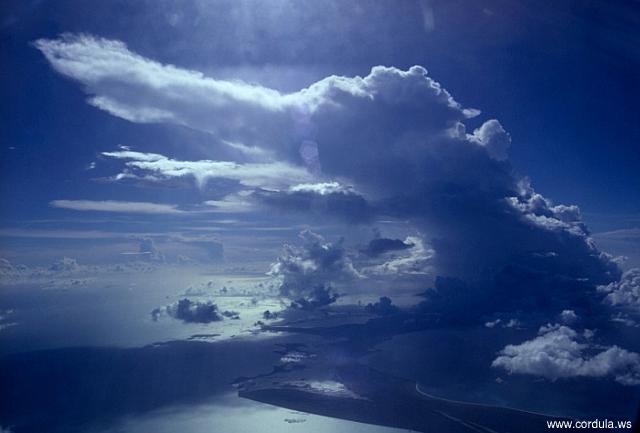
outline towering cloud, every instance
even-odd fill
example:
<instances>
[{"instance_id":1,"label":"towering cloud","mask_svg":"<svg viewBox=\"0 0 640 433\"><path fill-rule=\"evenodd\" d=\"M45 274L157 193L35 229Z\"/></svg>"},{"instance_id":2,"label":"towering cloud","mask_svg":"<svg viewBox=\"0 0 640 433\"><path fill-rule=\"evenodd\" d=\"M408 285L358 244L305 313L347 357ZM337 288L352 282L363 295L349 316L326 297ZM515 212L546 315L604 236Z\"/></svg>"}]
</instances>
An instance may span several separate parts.
<instances>
[{"instance_id":1,"label":"towering cloud","mask_svg":"<svg viewBox=\"0 0 640 433\"><path fill-rule=\"evenodd\" d=\"M305 308L313 308L331 303L336 300L336 294L331 293L332 285L353 281L362 277L355 269L340 242L334 244L326 242L323 237L306 229L299 236L305 242L301 247L285 245L284 252L272 266L270 274L280 280L280 294L293 300L295 305Z\"/></svg>"},{"instance_id":2,"label":"towering cloud","mask_svg":"<svg viewBox=\"0 0 640 433\"><path fill-rule=\"evenodd\" d=\"M86 36L65 35L55 40L40 39L34 43L56 71L83 84L93 106L133 122L162 122L178 124L215 134L219 139L262 151L251 153L252 162L178 161L159 155L116 151L105 155L126 161L126 170L119 176L144 176L160 182L169 177L190 175L197 179L221 177L235 180L258 193L249 195L273 206L314 210L319 202L327 212L339 214L353 222L370 220L374 214L413 223L436 254L428 262L437 274L466 281L462 286L478 300L478 308L508 309L520 302L536 308L553 308L553 314L589 303L597 285L605 285L617 280L621 274L613 260L594 246L575 206L555 205L534 190L527 180L515 175L506 157L512 139L497 119L490 119L469 134L464 123L480 111L464 107L419 65L405 71L392 67L375 66L366 77L329 76L297 92L286 94L265 87L207 77L202 74L149 60L130 51L123 43ZM340 248L306 234L307 245L303 250L289 249L272 271L283 278L282 293L297 296L338 276L356 276ZM353 185L352 189L342 189L337 185Z\"/></svg>"}]
</instances>

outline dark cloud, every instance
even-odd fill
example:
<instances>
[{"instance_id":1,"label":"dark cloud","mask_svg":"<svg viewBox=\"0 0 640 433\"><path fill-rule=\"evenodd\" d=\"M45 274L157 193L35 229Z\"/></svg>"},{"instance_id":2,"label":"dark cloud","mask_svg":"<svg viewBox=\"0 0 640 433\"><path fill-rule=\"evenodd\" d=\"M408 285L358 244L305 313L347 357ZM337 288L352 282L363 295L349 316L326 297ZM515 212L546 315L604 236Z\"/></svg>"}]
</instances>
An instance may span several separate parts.
<instances>
[{"instance_id":1,"label":"dark cloud","mask_svg":"<svg viewBox=\"0 0 640 433\"><path fill-rule=\"evenodd\" d=\"M266 320L274 320L278 318L279 316L278 312L272 312L269 310L265 310L263 313L263 319Z\"/></svg>"},{"instance_id":2,"label":"dark cloud","mask_svg":"<svg viewBox=\"0 0 640 433\"><path fill-rule=\"evenodd\" d=\"M241 319L239 313L235 311L226 310L221 313L221 315L224 317L235 320Z\"/></svg>"},{"instance_id":3,"label":"dark cloud","mask_svg":"<svg viewBox=\"0 0 640 433\"><path fill-rule=\"evenodd\" d=\"M153 320L158 320L164 313L175 319L180 320L186 323L209 323L223 320L223 317L229 317L234 314L231 312L220 312L217 305L210 301L203 302L199 301L192 301L186 298L184 298L172 304L154 309L151 313Z\"/></svg>"},{"instance_id":4,"label":"dark cloud","mask_svg":"<svg viewBox=\"0 0 640 433\"><path fill-rule=\"evenodd\" d=\"M408 236L404 241L400 241L406 248L392 250L377 254L377 256L373 256L365 253L365 259L363 264L362 273L368 276L380 278L405 279L413 279L420 284L424 284L424 279L433 273L433 263L434 251L426 246L424 240L418 236ZM381 246L388 248L390 243L384 241L381 245L374 245L372 249L376 250ZM391 240L398 246L400 246L395 240Z\"/></svg>"},{"instance_id":5,"label":"dark cloud","mask_svg":"<svg viewBox=\"0 0 640 433\"><path fill-rule=\"evenodd\" d=\"M331 287L326 287L323 285L318 285L306 290L304 296L292 301L291 308L295 308L309 311L314 309L332 304L338 299L339 295L336 293L332 293Z\"/></svg>"},{"instance_id":6,"label":"dark cloud","mask_svg":"<svg viewBox=\"0 0 640 433\"><path fill-rule=\"evenodd\" d=\"M414 244L399 239L381 238L377 238L370 241L366 248L362 249L361 248L361 252L369 256L374 257L384 254L388 252L396 251L400 251L408 249L414 246Z\"/></svg>"},{"instance_id":7,"label":"dark cloud","mask_svg":"<svg viewBox=\"0 0 640 433\"><path fill-rule=\"evenodd\" d=\"M378 299L380 300L374 303L370 303L365 306L365 310L370 313L380 315L386 315L395 314L399 312L398 307L394 306L391 299L388 297L384 296Z\"/></svg>"},{"instance_id":8,"label":"dark cloud","mask_svg":"<svg viewBox=\"0 0 640 433\"><path fill-rule=\"evenodd\" d=\"M337 190L323 193L312 189L295 189L291 191L257 191L253 196L264 204L288 212L297 212L342 220L351 223L364 223L372 221L375 211L363 196L351 190Z\"/></svg>"}]
</instances>

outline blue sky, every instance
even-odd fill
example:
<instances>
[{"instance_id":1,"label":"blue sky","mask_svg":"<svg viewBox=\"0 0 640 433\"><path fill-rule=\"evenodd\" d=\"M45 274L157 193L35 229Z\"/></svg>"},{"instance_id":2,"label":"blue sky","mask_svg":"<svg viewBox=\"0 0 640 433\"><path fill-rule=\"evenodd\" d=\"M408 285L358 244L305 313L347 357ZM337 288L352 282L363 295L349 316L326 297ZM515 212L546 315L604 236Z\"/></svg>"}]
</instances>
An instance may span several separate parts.
<instances>
[{"instance_id":1,"label":"blue sky","mask_svg":"<svg viewBox=\"0 0 640 433\"><path fill-rule=\"evenodd\" d=\"M133 125L100 112L86 103L80 87L54 73L31 43L41 37L54 37L62 32L85 33L125 42L133 51L158 61L198 70L213 76L245 79L286 91L295 91L327 75L365 75L372 65L390 65L404 69L415 64L422 65L465 106L481 108L484 117L497 117L512 136L511 160L518 172L530 176L536 189L557 202L579 204L588 219L604 229L630 228L626 216L638 214L639 129L634 108L639 94L633 76L639 60L637 32L629 32L636 23L631 2L596 6L573 1L541 8L532 3L483 2L470 5L457 2L400 2L390 6L382 2L371 8L359 3L291 4L273 1L258 5L250 2L161 4L99 2L89 9L74 7L74 2L10 2L3 7L3 99L12 101L2 109L3 123L13 125L3 131L3 219L12 221L61 215L48 207L48 202L62 197L152 201L162 201L166 192L116 190L90 181L84 169L99 153L122 143L140 149L166 150L183 157L207 157L207 138L189 130L161 125ZM612 221L600 215L620 216Z\"/></svg>"},{"instance_id":2,"label":"blue sky","mask_svg":"<svg viewBox=\"0 0 640 433\"><path fill-rule=\"evenodd\" d=\"M555 381L584 380L592 397L615 385L631 395L640 383L640 315L640 126L638 119L640 48L640 9L637 2L391 1L93 1L5 1L1 11L0 134L0 285L10 294L0 304L0 330L12 343L9 353L39 335L32 348L87 344L140 345L223 326L224 339L238 332L260 333L256 320L276 320L278 314L314 319L317 311L345 308L382 320L379 328L357 323L373 339L414 332L414 323L481 333L492 348L463 369L483 368L479 393L513 377L544 378L549 396L564 396ZM66 307L86 328L69 330L62 314L49 329L39 307L45 304L57 312ZM496 400L533 384L523 379Z\"/></svg>"}]
</instances>

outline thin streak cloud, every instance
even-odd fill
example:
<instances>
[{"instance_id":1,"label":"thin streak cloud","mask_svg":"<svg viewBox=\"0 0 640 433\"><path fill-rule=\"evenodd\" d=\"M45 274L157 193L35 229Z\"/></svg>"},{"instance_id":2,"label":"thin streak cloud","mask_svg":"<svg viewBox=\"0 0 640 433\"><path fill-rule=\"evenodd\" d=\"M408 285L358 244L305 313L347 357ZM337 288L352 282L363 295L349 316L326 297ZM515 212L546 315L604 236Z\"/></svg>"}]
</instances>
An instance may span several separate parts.
<instances>
[{"instance_id":1,"label":"thin streak cloud","mask_svg":"<svg viewBox=\"0 0 640 433\"><path fill-rule=\"evenodd\" d=\"M158 203L140 202L117 201L111 200L100 201L84 200L55 200L50 202L51 207L80 211L108 212L123 213L160 214L184 214L188 212L178 209L176 205L162 204Z\"/></svg>"}]
</instances>

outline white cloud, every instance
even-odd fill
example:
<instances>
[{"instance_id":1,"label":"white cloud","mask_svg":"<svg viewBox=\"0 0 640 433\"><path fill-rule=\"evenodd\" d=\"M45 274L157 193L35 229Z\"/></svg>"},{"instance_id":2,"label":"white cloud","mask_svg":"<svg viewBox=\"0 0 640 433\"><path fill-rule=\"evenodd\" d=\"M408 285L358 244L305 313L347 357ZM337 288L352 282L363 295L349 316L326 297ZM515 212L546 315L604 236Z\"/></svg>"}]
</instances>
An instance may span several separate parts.
<instances>
[{"instance_id":1,"label":"white cloud","mask_svg":"<svg viewBox=\"0 0 640 433\"><path fill-rule=\"evenodd\" d=\"M164 110L151 107L140 107L133 109L132 107L105 96L97 96L89 98L88 102L90 105L108 112L113 115L136 123L148 123L167 122L180 123L171 112Z\"/></svg>"},{"instance_id":2,"label":"white cloud","mask_svg":"<svg viewBox=\"0 0 640 433\"><path fill-rule=\"evenodd\" d=\"M560 318L563 323L567 324L571 324L577 321L578 317L574 310L565 309L567 310L563 310L560 314Z\"/></svg>"},{"instance_id":3,"label":"white cloud","mask_svg":"<svg viewBox=\"0 0 640 433\"><path fill-rule=\"evenodd\" d=\"M467 136L470 141L486 147L489 154L494 158L498 160L505 160L509 157L507 152L511 143L511 139L509 135L504 129L498 120L492 119L485 122L481 127L474 130L473 134L468 134Z\"/></svg>"},{"instance_id":4,"label":"white cloud","mask_svg":"<svg viewBox=\"0 0 640 433\"><path fill-rule=\"evenodd\" d=\"M621 279L606 285L598 286L598 292L606 293L605 302L613 306L628 308L640 313L640 268L634 268L624 273Z\"/></svg>"},{"instance_id":5,"label":"white cloud","mask_svg":"<svg viewBox=\"0 0 640 433\"><path fill-rule=\"evenodd\" d=\"M493 328L500 324L503 321L499 318L492 321L488 321L484 323L485 327L489 328Z\"/></svg>"},{"instance_id":6,"label":"white cloud","mask_svg":"<svg viewBox=\"0 0 640 433\"><path fill-rule=\"evenodd\" d=\"M484 326L488 328L494 328L498 326L502 327L503 328L516 328L520 327L521 323L516 319L511 319L507 321L503 321L502 319L498 318L492 321L488 321L484 323Z\"/></svg>"},{"instance_id":7,"label":"white cloud","mask_svg":"<svg viewBox=\"0 0 640 433\"><path fill-rule=\"evenodd\" d=\"M248 146L242 143L238 142L234 142L226 140L222 142L231 148L236 150L247 156L258 158L261 157L265 157L269 155L268 151L262 148L255 146Z\"/></svg>"},{"instance_id":8,"label":"white cloud","mask_svg":"<svg viewBox=\"0 0 640 433\"><path fill-rule=\"evenodd\" d=\"M342 192L346 191L350 191L350 189L341 185L337 182L326 182L322 183L312 183L300 184L294 185L289 188L289 192L298 192L313 193L321 195L324 195Z\"/></svg>"},{"instance_id":9,"label":"white cloud","mask_svg":"<svg viewBox=\"0 0 640 433\"><path fill-rule=\"evenodd\" d=\"M208 200L203 203L207 206L212 207L214 212L227 213L243 213L256 211L259 207L255 202L251 200L251 191L241 191L237 193L230 194L219 200Z\"/></svg>"},{"instance_id":10,"label":"white cloud","mask_svg":"<svg viewBox=\"0 0 640 433\"><path fill-rule=\"evenodd\" d=\"M49 203L53 207L81 211L115 212L120 213L164 214L181 214L186 213L173 205L144 202L112 201L114 200L99 201L87 200L54 200Z\"/></svg>"},{"instance_id":11,"label":"white cloud","mask_svg":"<svg viewBox=\"0 0 640 433\"><path fill-rule=\"evenodd\" d=\"M165 101L186 102L194 99L203 100L214 109L224 107L228 101L250 102L271 110L281 109L287 101L279 92L245 83L211 79L198 72L161 64L138 55L128 50L124 43L90 36L65 34L58 40L39 39L34 44L45 56L58 72L84 83L90 91L99 95L106 90L109 83L120 81L125 85L133 86L138 85L150 92L160 90L167 96ZM133 110L146 107L132 104L128 107ZM126 101L125 91L120 96Z\"/></svg>"},{"instance_id":12,"label":"white cloud","mask_svg":"<svg viewBox=\"0 0 640 433\"><path fill-rule=\"evenodd\" d=\"M117 159L126 160L126 166L129 170L121 173L114 178L118 180L132 178L142 178L159 181L172 178L183 177L193 177L199 187L204 186L209 179L220 178L235 180L246 186L255 187L275 188L310 179L311 175L303 168L281 162L263 163L238 163L231 161L214 161L210 160L188 161L175 160L159 154L128 151L116 151L114 152L103 152L102 155ZM138 170L140 174L132 170Z\"/></svg>"},{"instance_id":13,"label":"white cloud","mask_svg":"<svg viewBox=\"0 0 640 433\"><path fill-rule=\"evenodd\" d=\"M537 337L517 345L507 345L493 362L492 366L506 369L510 373L528 374L544 377L552 380L575 377L598 377L613 376L616 381L624 385L640 385L640 354L622 349L617 346L612 346L594 355L587 355L597 347L590 343L586 337L582 337L574 330L566 326L556 325L541 326Z\"/></svg>"}]
</instances>

